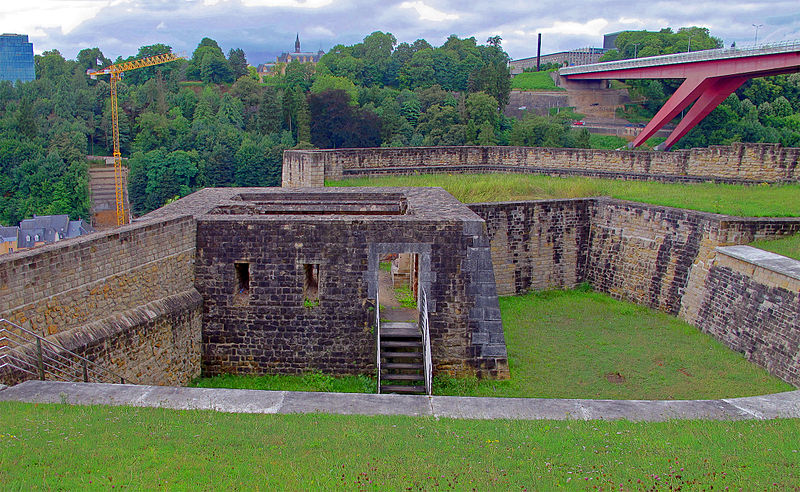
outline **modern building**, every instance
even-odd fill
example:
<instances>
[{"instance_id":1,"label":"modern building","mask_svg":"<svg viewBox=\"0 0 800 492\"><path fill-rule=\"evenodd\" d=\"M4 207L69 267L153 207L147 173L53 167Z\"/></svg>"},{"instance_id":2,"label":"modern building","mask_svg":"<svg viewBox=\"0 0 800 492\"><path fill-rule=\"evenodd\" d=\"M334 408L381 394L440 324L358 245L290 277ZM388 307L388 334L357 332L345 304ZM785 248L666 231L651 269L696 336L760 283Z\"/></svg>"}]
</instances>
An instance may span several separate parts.
<instances>
[{"instance_id":1,"label":"modern building","mask_svg":"<svg viewBox=\"0 0 800 492\"><path fill-rule=\"evenodd\" d=\"M586 47L573 50L541 55L540 60L541 65L556 63L562 66L582 65L596 63L605 52L604 48L590 47ZM510 61L511 74L514 75L521 73L526 69L531 68L535 69L537 65L537 56Z\"/></svg>"},{"instance_id":2,"label":"modern building","mask_svg":"<svg viewBox=\"0 0 800 492\"><path fill-rule=\"evenodd\" d=\"M35 79L33 44L29 42L27 35L13 34L2 34L0 37L0 80L7 80L15 83L18 81L27 82Z\"/></svg>"}]
</instances>

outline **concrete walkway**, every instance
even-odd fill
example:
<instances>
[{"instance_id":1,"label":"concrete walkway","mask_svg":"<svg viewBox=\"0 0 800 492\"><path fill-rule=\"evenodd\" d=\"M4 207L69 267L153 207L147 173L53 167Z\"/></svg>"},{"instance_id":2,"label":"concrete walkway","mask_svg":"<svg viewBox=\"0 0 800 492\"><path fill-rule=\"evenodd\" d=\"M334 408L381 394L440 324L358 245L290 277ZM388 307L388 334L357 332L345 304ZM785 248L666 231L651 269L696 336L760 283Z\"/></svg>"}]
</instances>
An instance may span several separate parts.
<instances>
[{"instance_id":1,"label":"concrete walkway","mask_svg":"<svg viewBox=\"0 0 800 492\"><path fill-rule=\"evenodd\" d=\"M349 415L400 415L471 419L556 419L604 420L623 419L634 421L661 421L673 419L703 419L726 420L786 418L800 418L800 391L795 391L762 396L716 400L667 400L663 401L512 398L483 398L469 397L327 393L243 390L89 383L74 383L31 380L0 391L0 401L16 401L38 403L65 403L81 405L123 405L177 409L198 409L237 413L287 414L292 413L325 413Z\"/></svg>"}]
</instances>

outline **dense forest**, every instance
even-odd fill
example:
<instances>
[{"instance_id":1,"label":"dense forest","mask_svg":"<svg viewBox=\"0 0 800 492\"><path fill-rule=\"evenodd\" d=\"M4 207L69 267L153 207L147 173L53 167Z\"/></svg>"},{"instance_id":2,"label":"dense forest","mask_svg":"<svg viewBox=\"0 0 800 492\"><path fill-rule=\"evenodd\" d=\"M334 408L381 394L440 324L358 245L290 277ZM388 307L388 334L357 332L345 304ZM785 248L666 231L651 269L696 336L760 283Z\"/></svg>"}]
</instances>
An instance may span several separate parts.
<instances>
[{"instance_id":1,"label":"dense forest","mask_svg":"<svg viewBox=\"0 0 800 492\"><path fill-rule=\"evenodd\" d=\"M794 74L750 79L731 95L682 139L675 148L705 147L711 145L725 145L734 142L778 142L785 146L800 147L800 74ZM722 41L710 35L708 29L693 27L678 30L664 29L658 32L634 31L620 33L616 40L617 49L606 53L600 61L610 61L638 57L670 54L708 49L723 48ZM631 105L627 112L621 112L621 118L646 120L652 117L681 84L683 80L627 80L633 100L641 100L641 105Z\"/></svg>"},{"instance_id":2,"label":"dense forest","mask_svg":"<svg viewBox=\"0 0 800 492\"><path fill-rule=\"evenodd\" d=\"M530 113L520 120L502 115L510 93L509 58L497 36L480 45L474 38L461 39L453 34L438 48L421 39L411 43L399 43L390 33L374 32L353 46L335 45L316 65L294 62L277 66L272 76L260 80L241 49L231 49L226 55L215 41L204 37L188 59L126 72L119 86L121 151L130 169L129 194L134 214L140 215L204 186L279 186L282 155L284 149L438 145L512 145L570 147L590 147L589 133L570 124L575 115L568 111L546 117ZM133 57L111 61L98 48L84 49L71 61L54 50L35 56L36 80L25 83L0 82L0 223L8 225L35 214L67 213L73 218L89 218L87 155L110 155L112 145L110 86L106 76L92 81L86 70L172 51L166 44L143 45ZM737 141L773 141L800 146L800 74L749 81L680 143L686 147ZM691 41L691 50L721 46L705 29L691 28L673 31L621 33L617 40L618 49L606 55L609 59L677 52ZM652 115L681 81L629 81L630 90L643 104L632 106L623 116L634 120Z\"/></svg>"},{"instance_id":3,"label":"dense forest","mask_svg":"<svg viewBox=\"0 0 800 492\"><path fill-rule=\"evenodd\" d=\"M570 130L568 116L511 121L500 113L510 94L508 58L496 36L480 46L474 38L460 39L453 35L437 49L424 40L398 44L391 34L375 32L354 46L336 46L315 66L294 61L261 82L241 49L232 49L226 56L215 41L204 37L189 59L126 72L118 88L121 150L130 168L129 195L134 213L140 215L163 205L166 201L204 186L271 186L280 184L282 152L289 148L328 148L378 146L496 144L588 146L588 134ZM56 49L35 57L36 81L14 85L7 82L0 83L0 223L12 224L33 214L67 213L73 218L89 216L86 155L111 155L112 141L109 80L90 80L85 71L111 64L98 47L81 51L75 60L66 60ZM142 47L137 54L116 63L172 51L169 46L158 44Z\"/></svg>"}]
</instances>

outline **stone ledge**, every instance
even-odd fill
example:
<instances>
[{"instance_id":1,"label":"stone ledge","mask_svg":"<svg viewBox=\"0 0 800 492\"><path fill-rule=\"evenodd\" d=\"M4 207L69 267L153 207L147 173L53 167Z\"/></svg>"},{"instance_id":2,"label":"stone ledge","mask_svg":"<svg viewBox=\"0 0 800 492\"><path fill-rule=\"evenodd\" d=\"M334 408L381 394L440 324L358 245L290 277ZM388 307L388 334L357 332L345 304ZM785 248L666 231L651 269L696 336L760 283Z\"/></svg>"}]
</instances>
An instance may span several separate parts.
<instances>
[{"instance_id":1,"label":"stone ledge","mask_svg":"<svg viewBox=\"0 0 800 492\"><path fill-rule=\"evenodd\" d=\"M800 261L777 254L749 246L745 245L740 245L736 246L731 246L717 247L716 251L728 256L757 266L795 279L800 281Z\"/></svg>"}]
</instances>

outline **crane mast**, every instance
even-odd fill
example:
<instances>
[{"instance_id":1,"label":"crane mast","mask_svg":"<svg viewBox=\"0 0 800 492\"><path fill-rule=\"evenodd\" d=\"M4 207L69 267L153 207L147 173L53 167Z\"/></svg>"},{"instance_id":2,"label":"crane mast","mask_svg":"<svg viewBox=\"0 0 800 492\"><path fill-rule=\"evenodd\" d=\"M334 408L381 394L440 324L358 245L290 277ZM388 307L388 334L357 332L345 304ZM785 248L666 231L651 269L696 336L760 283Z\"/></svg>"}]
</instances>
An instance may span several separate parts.
<instances>
[{"instance_id":1,"label":"crane mast","mask_svg":"<svg viewBox=\"0 0 800 492\"><path fill-rule=\"evenodd\" d=\"M94 80L100 75L110 75L112 122L114 170L115 180L115 190L117 225L122 225L126 223L126 216L124 206L124 179L122 169L119 132L117 86L123 72L127 71L162 64L183 58L171 53L167 53L159 55L148 57L112 65L102 69L96 70L88 69L87 74Z\"/></svg>"}]
</instances>

